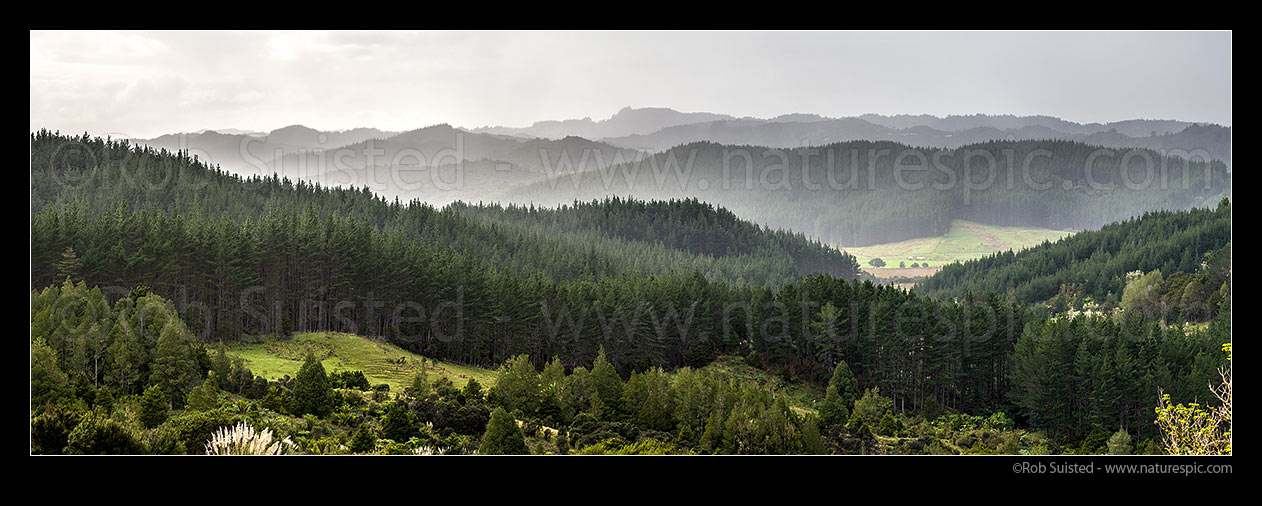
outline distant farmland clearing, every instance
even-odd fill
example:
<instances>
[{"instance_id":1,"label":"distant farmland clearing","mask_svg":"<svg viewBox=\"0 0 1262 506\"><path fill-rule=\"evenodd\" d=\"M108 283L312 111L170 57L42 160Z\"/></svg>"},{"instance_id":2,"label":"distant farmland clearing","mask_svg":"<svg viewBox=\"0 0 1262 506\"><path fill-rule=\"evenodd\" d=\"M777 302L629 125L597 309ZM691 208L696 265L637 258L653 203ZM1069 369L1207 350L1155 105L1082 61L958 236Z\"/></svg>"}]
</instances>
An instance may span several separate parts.
<instances>
[{"instance_id":1,"label":"distant farmland clearing","mask_svg":"<svg viewBox=\"0 0 1262 506\"><path fill-rule=\"evenodd\" d=\"M1048 241L1055 241L1074 232L1069 231L1013 226L998 226L953 219L949 232L945 236L919 238L893 243L843 249L856 257L863 269L879 278L923 278L937 272L943 265L978 258L1009 249L1016 251ZM879 268L871 266L869 260L880 257L886 265ZM900 262L906 267L900 268Z\"/></svg>"}]
</instances>

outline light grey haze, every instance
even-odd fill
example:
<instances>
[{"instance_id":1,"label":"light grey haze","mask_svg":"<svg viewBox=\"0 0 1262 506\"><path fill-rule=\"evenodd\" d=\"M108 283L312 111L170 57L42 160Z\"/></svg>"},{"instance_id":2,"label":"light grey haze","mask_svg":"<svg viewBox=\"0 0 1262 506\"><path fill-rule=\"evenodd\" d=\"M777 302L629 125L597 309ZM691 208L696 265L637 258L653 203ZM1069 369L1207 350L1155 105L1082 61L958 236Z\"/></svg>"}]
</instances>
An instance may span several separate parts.
<instances>
[{"instance_id":1,"label":"light grey haze","mask_svg":"<svg viewBox=\"0 0 1262 506\"><path fill-rule=\"evenodd\" d=\"M841 117L863 114L975 114L1051 115L1082 123L1140 118L1185 120L1231 125L1231 32L318 32L31 32L30 127L122 137L152 137L166 133L232 128L265 132L294 123L330 131L365 126L401 131L443 122L462 127L523 126L545 119L606 118L624 107L660 107L764 118L799 112Z\"/></svg>"}]
</instances>

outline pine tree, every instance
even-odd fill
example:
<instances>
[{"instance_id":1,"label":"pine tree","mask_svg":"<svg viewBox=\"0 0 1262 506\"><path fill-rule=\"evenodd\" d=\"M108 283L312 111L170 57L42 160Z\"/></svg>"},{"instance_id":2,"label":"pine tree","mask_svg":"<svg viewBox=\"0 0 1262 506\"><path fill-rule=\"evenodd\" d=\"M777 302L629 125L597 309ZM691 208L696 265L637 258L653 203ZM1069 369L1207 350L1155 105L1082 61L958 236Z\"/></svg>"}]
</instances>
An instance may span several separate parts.
<instances>
[{"instance_id":1,"label":"pine tree","mask_svg":"<svg viewBox=\"0 0 1262 506\"><path fill-rule=\"evenodd\" d=\"M164 390L159 385L154 385L145 390L140 402L140 414L139 418L146 428L153 428L163 423L167 419L169 406Z\"/></svg>"},{"instance_id":2,"label":"pine tree","mask_svg":"<svg viewBox=\"0 0 1262 506\"><path fill-rule=\"evenodd\" d=\"M193 376L192 365L188 359L188 353L184 343L185 331L182 324L176 319L170 319L162 328L151 369L151 383L161 387L172 408L182 405L184 398L185 386Z\"/></svg>"},{"instance_id":3,"label":"pine tree","mask_svg":"<svg viewBox=\"0 0 1262 506\"><path fill-rule=\"evenodd\" d=\"M722 418L716 410L707 420L700 442L700 448L704 452L713 454L721 449L724 443L723 436L723 425Z\"/></svg>"},{"instance_id":4,"label":"pine tree","mask_svg":"<svg viewBox=\"0 0 1262 506\"><path fill-rule=\"evenodd\" d=\"M187 401L187 409L195 411L207 411L216 408L218 404L218 390L215 384L213 370L204 382L190 391Z\"/></svg>"},{"instance_id":5,"label":"pine tree","mask_svg":"<svg viewBox=\"0 0 1262 506\"><path fill-rule=\"evenodd\" d=\"M395 401L388 406L382 421L382 425L383 437L398 442L402 442L406 441L415 435L418 429L415 415L405 404L400 401Z\"/></svg>"},{"instance_id":6,"label":"pine tree","mask_svg":"<svg viewBox=\"0 0 1262 506\"><path fill-rule=\"evenodd\" d=\"M486 455L520 455L529 454L522 432L513 418L503 407L497 407L492 413L485 433L479 446L478 453Z\"/></svg>"},{"instance_id":7,"label":"pine tree","mask_svg":"<svg viewBox=\"0 0 1262 506\"><path fill-rule=\"evenodd\" d=\"M850 417L850 413L841 397L838 393L838 389L836 385L830 384L826 389L826 394L824 399L819 408L819 421L822 426L828 428L836 427L844 425Z\"/></svg>"},{"instance_id":8,"label":"pine tree","mask_svg":"<svg viewBox=\"0 0 1262 506\"><path fill-rule=\"evenodd\" d=\"M418 398L423 398L428 397L431 389L431 385L428 379L427 369L423 359L421 364L413 378L410 388L409 393Z\"/></svg>"},{"instance_id":9,"label":"pine tree","mask_svg":"<svg viewBox=\"0 0 1262 506\"><path fill-rule=\"evenodd\" d=\"M67 246L61 254L61 259L54 264L54 270L56 271L58 279L62 279L81 280L80 273L83 264L72 247Z\"/></svg>"},{"instance_id":10,"label":"pine tree","mask_svg":"<svg viewBox=\"0 0 1262 506\"><path fill-rule=\"evenodd\" d=\"M820 455L825 453L824 441L819 429L819 421L813 416L807 415L802 423L802 449L804 454L811 455Z\"/></svg>"},{"instance_id":11,"label":"pine tree","mask_svg":"<svg viewBox=\"0 0 1262 506\"><path fill-rule=\"evenodd\" d=\"M327 416L331 412L333 405L333 392L329 380L321 363L314 354L309 352L294 381L292 405L292 409L295 415L313 414L319 417Z\"/></svg>"},{"instance_id":12,"label":"pine tree","mask_svg":"<svg viewBox=\"0 0 1262 506\"><path fill-rule=\"evenodd\" d=\"M467 401L482 401L482 390L480 385L475 378L470 378L462 390L463 395Z\"/></svg>"},{"instance_id":13,"label":"pine tree","mask_svg":"<svg viewBox=\"0 0 1262 506\"><path fill-rule=\"evenodd\" d=\"M375 448L376 439L369 428L363 424L354 434L347 447L353 452L358 453L363 453L371 451Z\"/></svg>"},{"instance_id":14,"label":"pine tree","mask_svg":"<svg viewBox=\"0 0 1262 506\"><path fill-rule=\"evenodd\" d=\"M837 394L841 400L841 406L852 412L854 404L863 394L860 390L854 375L845 361L841 361L837 365L829 382L829 386L835 388Z\"/></svg>"},{"instance_id":15,"label":"pine tree","mask_svg":"<svg viewBox=\"0 0 1262 506\"><path fill-rule=\"evenodd\" d=\"M603 411L601 415L601 420L612 421L620 420L624 413L622 400L623 381L614 368L606 359L605 348L601 346L591 369L591 378L595 392L595 396L599 398Z\"/></svg>"}]
</instances>

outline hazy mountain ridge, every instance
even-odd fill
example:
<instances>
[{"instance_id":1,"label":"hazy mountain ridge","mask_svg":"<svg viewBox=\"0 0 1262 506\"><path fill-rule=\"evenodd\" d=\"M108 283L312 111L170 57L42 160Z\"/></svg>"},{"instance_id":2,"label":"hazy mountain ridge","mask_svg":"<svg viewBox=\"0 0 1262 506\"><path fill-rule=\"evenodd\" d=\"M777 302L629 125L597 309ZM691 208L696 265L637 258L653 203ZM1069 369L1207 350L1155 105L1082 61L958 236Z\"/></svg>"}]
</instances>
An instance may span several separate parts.
<instances>
[{"instance_id":1,"label":"hazy mountain ridge","mask_svg":"<svg viewBox=\"0 0 1262 506\"><path fill-rule=\"evenodd\" d=\"M489 126L471 129L472 132L555 139L574 136L596 139L607 137L619 137L638 134L647 134L672 126L721 120L732 120L737 118L729 115L700 112L681 112L668 108L635 108L625 107L606 120L578 119L537 121L528 127L517 128L498 126Z\"/></svg>"},{"instance_id":2,"label":"hazy mountain ridge","mask_svg":"<svg viewBox=\"0 0 1262 506\"><path fill-rule=\"evenodd\" d=\"M855 247L944 234L953 218L995 225L1027 226L1062 230L1094 228L1154 210L1201 207L1231 193L1230 174L1222 161L1186 163L1187 171L1169 170L1166 182L1135 186L1132 176L1122 170L1122 161L1130 152L1153 161L1156 166L1181 167L1184 162L1155 151L1114 152L1103 156L1099 146L1063 140L988 141L956 149L916 148L895 141L845 141L811 148L772 149L702 141L681 145L633 163L562 176L516 188L500 196L506 202L550 206L617 195L650 200L664 200L693 197L726 208L748 220L771 227L795 230L832 244ZM975 149L1003 160L1010 149L1012 160L1030 160L1028 167L964 167ZM908 149L922 154L926 160L940 160L944 165L925 170L896 169L893 158ZM989 183L981 185L959 183L966 176ZM745 168L741 153L749 153L753 171Z\"/></svg>"},{"instance_id":3,"label":"hazy mountain ridge","mask_svg":"<svg viewBox=\"0 0 1262 506\"><path fill-rule=\"evenodd\" d=\"M266 133L252 132L234 129L208 130L192 133L167 134L150 139L131 139L135 144L173 151L186 150L209 164L218 165L228 171L245 175L267 175L266 169L277 157L278 152L282 155L302 151L321 150L361 142L368 139L388 137L397 133L364 127L338 131L321 131L301 125L290 125Z\"/></svg>"},{"instance_id":4,"label":"hazy mountain ridge","mask_svg":"<svg viewBox=\"0 0 1262 506\"><path fill-rule=\"evenodd\" d=\"M1141 119L1124 120L1105 123L1077 123L1052 116L1040 115L1025 116L976 114L970 115L950 115L943 117L928 115L897 115L863 114L859 118L880 125L896 129L905 129L917 126L927 126L937 130L952 132L987 127L1003 130L1016 130L1032 127L1041 127L1069 134L1087 135L1115 130L1131 137L1147 136L1153 133L1158 135L1176 132L1197 123L1188 121Z\"/></svg>"},{"instance_id":5,"label":"hazy mountain ridge","mask_svg":"<svg viewBox=\"0 0 1262 506\"><path fill-rule=\"evenodd\" d=\"M942 130L926 125L916 125L901 129L888 127L859 118L824 119L808 122L776 122L756 120L721 121L668 127L651 134L601 139L611 144L628 148L661 151L680 145L698 141L708 141L726 144L792 148L858 140L878 141L887 140L919 147L952 148L994 140L1067 140L1108 147L1182 150L1190 153L1203 149L1210 157L1230 164L1230 128L1217 125L1188 124L1178 131L1140 137L1130 136L1114 128L1089 134L1060 131L1046 125L1027 125L1007 130L992 126L978 126L963 130Z\"/></svg>"},{"instance_id":6,"label":"hazy mountain ridge","mask_svg":"<svg viewBox=\"0 0 1262 506\"><path fill-rule=\"evenodd\" d=\"M460 200L479 202L494 202L501 194L517 186L545 180L549 177L577 170L581 166L594 166L602 157L608 166L617 161L637 159L637 152L608 144L573 136L556 140L542 139L527 139L488 133L470 132L444 123L405 132L387 138L377 138L317 152L287 154L269 167L269 171L287 177L336 186L368 187L382 195L407 200L419 198L437 206ZM591 158L584 164L584 156Z\"/></svg>"}]
</instances>

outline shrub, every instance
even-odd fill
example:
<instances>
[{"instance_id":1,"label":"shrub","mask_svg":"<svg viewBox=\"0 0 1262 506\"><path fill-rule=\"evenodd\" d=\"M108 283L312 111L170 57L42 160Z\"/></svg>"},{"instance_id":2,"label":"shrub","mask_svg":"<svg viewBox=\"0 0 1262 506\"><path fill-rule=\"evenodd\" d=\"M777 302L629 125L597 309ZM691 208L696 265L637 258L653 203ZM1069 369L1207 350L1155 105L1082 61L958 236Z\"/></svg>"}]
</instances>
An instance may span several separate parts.
<instances>
[{"instance_id":1,"label":"shrub","mask_svg":"<svg viewBox=\"0 0 1262 506\"><path fill-rule=\"evenodd\" d=\"M890 412L886 412L879 423L878 432L880 435L887 436L896 436L902 429L902 425Z\"/></svg>"},{"instance_id":2,"label":"shrub","mask_svg":"<svg viewBox=\"0 0 1262 506\"><path fill-rule=\"evenodd\" d=\"M69 435L66 450L67 454L94 455L132 455L145 453L145 449L139 438L117 421L109 418L103 411L98 409L88 413Z\"/></svg>"},{"instance_id":3,"label":"shrub","mask_svg":"<svg viewBox=\"0 0 1262 506\"><path fill-rule=\"evenodd\" d=\"M366 391L372 388L368 380L362 371L338 371L329 375L330 382L333 388L345 388Z\"/></svg>"},{"instance_id":4,"label":"shrub","mask_svg":"<svg viewBox=\"0 0 1262 506\"><path fill-rule=\"evenodd\" d=\"M1132 452L1131 444L1132 440L1129 434L1124 430L1119 429L1119 431L1113 434L1109 439L1107 443L1108 451L1109 455L1130 455Z\"/></svg>"},{"instance_id":5,"label":"shrub","mask_svg":"<svg viewBox=\"0 0 1262 506\"><path fill-rule=\"evenodd\" d=\"M170 419L159 428L172 431L187 451L198 452L220 427L231 426L246 419L244 415L230 412L228 407L223 407L203 412L188 411Z\"/></svg>"},{"instance_id":6,"label":"shrub","mask_svg":"<svg viewBox=\"0 0 1262 506\"><path fill-rule=\"evenodd\" d=\"M351 451L358 453L370 452L374 449L376 442L376 437L367 426L361 426L354 434L350 441L348 446Z\"/></svg>"},{"instance_id":7,"label":"shrub","mask_svg":"<svg viewBox=\"0 0 1262 506\"><path fill-rule=\"evenodd\" d=\"M1081 455L1098 454L1102 453L1106 448L1107 443L1111 435L1103 431L1095 431L1088 435L1082 442L1077 453Z\"/></svg>"},{"instance_id":8,"label":"shrub","mask_svg":"<svg viewBox=\"0 0 1262 506\"><path fill-rule=\"evenodd\" d=\"M78 426L84 414L81 410L76 408L71 402L63 400L55 403L50 403L46 405L44 412L33 420L31 429L32 445L31 451L35 454L62 454L68 442L70 433Z\"/></svg>"}]
</instances>

